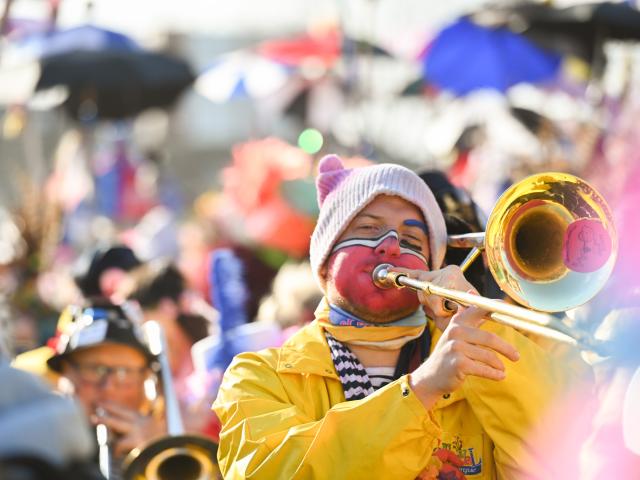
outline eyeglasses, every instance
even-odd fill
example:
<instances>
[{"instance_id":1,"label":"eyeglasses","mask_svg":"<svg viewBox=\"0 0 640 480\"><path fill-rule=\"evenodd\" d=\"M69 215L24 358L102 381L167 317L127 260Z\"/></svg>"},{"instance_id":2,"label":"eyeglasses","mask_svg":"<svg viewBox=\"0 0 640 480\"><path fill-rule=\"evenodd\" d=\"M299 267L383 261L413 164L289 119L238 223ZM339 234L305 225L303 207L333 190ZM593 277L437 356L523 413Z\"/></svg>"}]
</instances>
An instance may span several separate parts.
<instances>
[{"instance_id":1,"label":"eyeglasses","mask_svg":"<svg viewBox=\"0 0 640 480\"><path fill-rule=\"evenodd\" d=\"M82 382L95 385L102 385L110 376L117 386L128 387L142 385L148 369L144 367L110 366L99 364L89 364L91 363L82 364L74 362L70 362L70 364Z\"/></svg>"}]
</instances>

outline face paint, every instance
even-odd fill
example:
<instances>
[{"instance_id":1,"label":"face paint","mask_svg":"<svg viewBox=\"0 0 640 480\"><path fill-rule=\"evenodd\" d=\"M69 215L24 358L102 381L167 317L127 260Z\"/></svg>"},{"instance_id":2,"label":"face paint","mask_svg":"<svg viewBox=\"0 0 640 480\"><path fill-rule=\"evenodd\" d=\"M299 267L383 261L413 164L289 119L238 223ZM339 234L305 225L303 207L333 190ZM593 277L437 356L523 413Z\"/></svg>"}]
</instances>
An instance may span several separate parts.
<instances>
[{"instance_id":1,"label":"face paint","mask_svg":"<svg viewBox=\"0 0 640 480\"><path fill-rule=\"evenodd\" d=\"M407 226L416 227L420 228L424 233L428 235L429 233L428 226L424 223L420 221L414 219L404 220L403 224Z\"/></svg>"},{"instance_id":2,"label":"face paint","mask_svg":"<svg viewBox=\"0 0 640 480\"><path fill-rule=\"evenodd\" d=\"M390 321L391 316L398 318L411 314L420 306L417 296L411 289L380 289L374 285L371 275L374 268L381 263L390 263L399 267L424 270L429 264L422 253L400 245L397 232L391 230L376 239L362 238L351 238L336 244L328 260L328 282L327 287L329 301L361 318L370 321ZM397 242L385 249L378 248L385 242Z\"/></svg>"},{"instance_id":3,"label":"face paint","mask_svg":"<svg viewBox=\"0 0 640 480\"><path fill-rule=\"evenodd\" d=\"M357 245L374 249L376 248L389 238L395 238L395 240L399 242L400 252L402 254L409 254L417 257L423 261L425 265L428 265L428 261L424 255L415 249L403 245L403 241L400 240L398 234L395 230L391 230L379 237L371 239L365 238L351 238L343 241L335 245L331 253L333 253L341 249ZM405 224L412 222L412 220L407 220Z\"/></svg>"}]
</instances>

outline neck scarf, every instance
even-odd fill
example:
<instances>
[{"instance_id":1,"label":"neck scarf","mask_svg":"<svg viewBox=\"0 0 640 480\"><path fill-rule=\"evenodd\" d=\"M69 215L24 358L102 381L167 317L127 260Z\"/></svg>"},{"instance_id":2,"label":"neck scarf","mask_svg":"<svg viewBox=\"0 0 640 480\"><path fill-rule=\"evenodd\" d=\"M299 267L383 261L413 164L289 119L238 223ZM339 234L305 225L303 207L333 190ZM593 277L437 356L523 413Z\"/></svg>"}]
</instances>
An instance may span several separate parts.
<instances>
[{"instance_id":1,"label":"neck scarf","mask_svg":"<svg viewBox=\"0 0 640 480\"><path fill-rule=\"evenodd\" d=\"M342 385L346 401L362 399L374 392L374 389L364 367L357 358L346 345L335 339L330 333L325 331L325 336L330 349L332 359L337 373Z\"/></svg>"},{"instance_id":2,"label":"neck scarf","mask_svg":"<svg viewBox=\"0 0 640 480\"><path fill-rule=\"evenodd\" d=\"M365 368L353 353L348 346L334 338L329 332L324 331L336 372L341 382L346 401L364 399L376 390L373 386ZM427 358L431 342L430 328L425 328L420 337L409 342L402 347L394 373L393 381L412 371Z\"/></svg>"},{"instance_id":3,"label":"neck scarf","mask_svg":"<svg viewBox=\"0 0 640 480\"><path fill-rule=\"evenodd\" d=\"M401 348L408 342L421 336L425 329L428 318L420 307L413 315L385 324L375 324L365 321L334 305L329 305L327 301L323 299L316 310L315 314L320 326L334 338L343 343L358 345L385 350L395 350Z\"/></svg>"}]
</instances>

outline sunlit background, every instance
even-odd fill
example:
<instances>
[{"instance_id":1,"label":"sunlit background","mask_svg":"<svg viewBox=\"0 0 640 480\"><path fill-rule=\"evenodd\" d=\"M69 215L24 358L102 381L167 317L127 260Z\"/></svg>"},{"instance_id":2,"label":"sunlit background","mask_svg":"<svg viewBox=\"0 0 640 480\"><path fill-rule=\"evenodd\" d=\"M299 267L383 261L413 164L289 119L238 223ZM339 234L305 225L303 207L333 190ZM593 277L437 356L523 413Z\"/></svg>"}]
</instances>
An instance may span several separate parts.
<instances>
[{"instance_id":1,"label":"sunlit background","mask_svg":"<svg viewBox=\"0 0 640 480\"><path fill-rule=\"evenodd\" d=\"M178 265L192 289L211 301L207 256L217 248L231 246L242 252L252 279L250 321L280 268L304 263L318 210L313 178L317 161L326 153L339 153L350 166L393 161L418 171L441 170L465 199L474 198L480 220L486 219L503 190L530 174L548 171L569 172L590 182L603 194L612 211L619 238L618 264L603 291L588 305L570 310L565 319L593 334L606 314L618 308L636 306L640 295L637 206L640 202L640 13L637 2L466 0L180 0L0 0L0 327L15 354L40 346L54 333L60 310L79 298L74 279L86 253L103 244L124 243L143 261L169 257ZM599 333L629 346L629 337L620 326Z\"/></svg>"}]
</instances>

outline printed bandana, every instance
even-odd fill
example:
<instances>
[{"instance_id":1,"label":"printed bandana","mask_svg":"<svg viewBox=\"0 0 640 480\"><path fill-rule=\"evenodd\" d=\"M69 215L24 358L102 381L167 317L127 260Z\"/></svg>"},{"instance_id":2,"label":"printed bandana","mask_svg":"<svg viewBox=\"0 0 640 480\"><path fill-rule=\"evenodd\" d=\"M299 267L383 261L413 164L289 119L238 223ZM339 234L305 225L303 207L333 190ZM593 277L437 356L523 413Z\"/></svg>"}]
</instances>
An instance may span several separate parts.
<instances>
[{"instance_id":1,"label":"printed bandana","mask_svg":"<svg viewBox=\"0 0 640 480\"><path fill-rule=\"evenodd\" d=\"M393 350L401 347L408 342L420 336L426 328L427 318L422 308L418 308L414 314L391 323L383 324L373 324L360 319L337 307L328 304L327 300L323 298L315 312L316 317L321 326L335 338L341 342L387 350Z\"/></svg>"}]
</instances>

